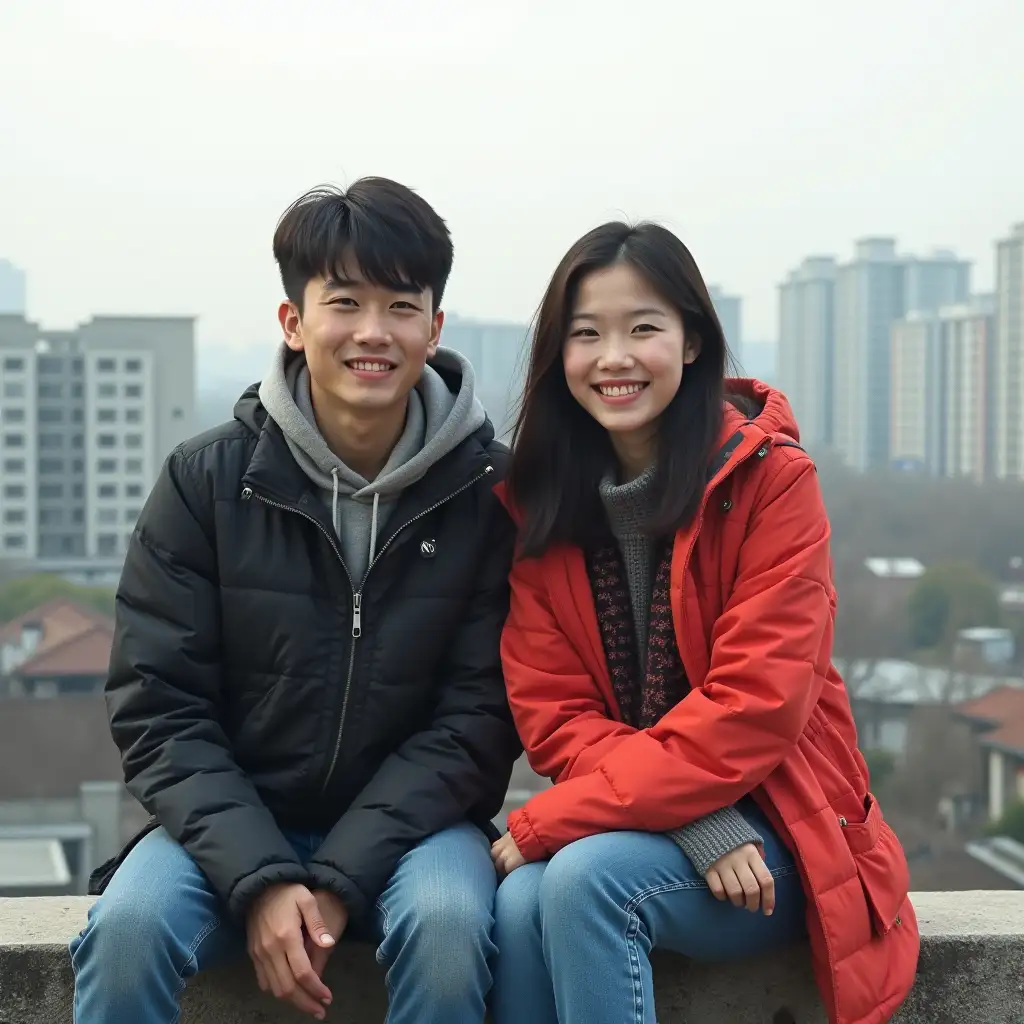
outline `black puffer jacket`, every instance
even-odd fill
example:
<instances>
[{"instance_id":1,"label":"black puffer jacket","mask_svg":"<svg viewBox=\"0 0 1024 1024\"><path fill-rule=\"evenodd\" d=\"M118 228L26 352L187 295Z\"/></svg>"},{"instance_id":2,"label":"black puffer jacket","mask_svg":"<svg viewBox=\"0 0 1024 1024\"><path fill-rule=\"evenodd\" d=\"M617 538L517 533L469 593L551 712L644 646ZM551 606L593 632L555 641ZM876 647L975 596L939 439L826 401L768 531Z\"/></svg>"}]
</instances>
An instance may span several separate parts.
<instances>
[{"instance_id":1,"label":"black puffer jacket","mask_svg":"<svg viewBox=\"0 0 1024 1024\"><path fill-rule=\"evenodd\" d=\"M519 746L507 704L499 656L500 633L507 611L514 528L493 492L508 457L488 422L399 498L360 594L354 596L326 510L290 454L282 435L251 389L238 401L234 421L180 446L167 460L132 537L117 595L117 624L106 696L114 739L121 751L128 789L189 852L233 910L241 914L254 896L272 882L295 881L336 891L356 918L373 904L403 853L434 833L467 817L486 830L501 807ZM281 832L285 828L330 832L311 864L304 868Z\"/></svg>"}]
</instances>

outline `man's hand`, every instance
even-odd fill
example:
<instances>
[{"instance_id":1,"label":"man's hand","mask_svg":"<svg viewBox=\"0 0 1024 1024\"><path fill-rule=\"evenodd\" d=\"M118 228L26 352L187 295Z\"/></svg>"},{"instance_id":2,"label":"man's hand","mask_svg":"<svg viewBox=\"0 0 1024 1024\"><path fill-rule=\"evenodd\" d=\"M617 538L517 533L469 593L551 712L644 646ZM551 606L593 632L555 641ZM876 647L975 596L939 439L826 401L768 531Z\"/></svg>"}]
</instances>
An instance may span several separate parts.
<instances>
[{"instance_id":1,"label":"man's hand","mask_svg":"<svg viewBox=\"0 0 1024 1024\"><path fill-rule=\"evenodd\" d=\"M492 845L491 856L500 879L503 878L527 862L520 852L511 832L507 832Z\"/></svg>"},{"instance_id":2,"label":"man's hand","mask_svg":"<svg viewBox=\"0 0 1024 1024\"><path fill-rule=\"evenodd\" d=\"M303 931L320 950L332 948L336 941L324 920L317 900L305 885L286 883L267 887L251 905L247 919L247 935L248 951L255 967L259 987L264 991L269 991L319 1020L325 1017L324 1007L330 1004L333 995L313 968L305 947Z\"/></svg>"},{"instance_id":3,"label":"man's hand","mask_svg":"<svg viewBox=\"0 0 1024 1024\"><path fill-rule=\"evenodd\" d=\"M347 927L348 921L348 912L344 904L338 896L329 890L314 890L313 895L316 900L321 917L330 935L337 943ZM305 941L305 948L312 967L318 977L322 979L323 973L334 946L319 944L307 933Z\"/></svg>"},{"instance_id":4,"label":"man's hand","mask_svg":"<svg viewBox=\"0 0 1024 1024\"><path fill-rule=\"evenodd\" d=\"M736 907L744 907L753 913L760 909L769 917L775 909L775 894L774 879L765 864L760 850L753 844L746 844L727 854L714 863L705 876L712 894L721 902L728 898Z\"/></svg>"}]
</instances>

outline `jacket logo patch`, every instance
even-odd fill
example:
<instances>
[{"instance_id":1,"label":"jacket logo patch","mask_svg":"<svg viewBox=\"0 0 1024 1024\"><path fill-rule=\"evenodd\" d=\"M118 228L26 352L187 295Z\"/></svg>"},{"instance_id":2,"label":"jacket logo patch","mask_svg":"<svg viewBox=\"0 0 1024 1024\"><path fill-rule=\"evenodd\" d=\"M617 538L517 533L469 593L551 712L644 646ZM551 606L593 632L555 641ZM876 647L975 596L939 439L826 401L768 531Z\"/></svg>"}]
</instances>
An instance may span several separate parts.
<instances>
[{"instance_id":1,"label":"jacket logo patch","mask_svg":"<svg viewBox=\"0 0 1024 1024\"><path fill-rule=\"evenodd\" d=\"M433 558L436 554L436 541L433 539L424 539L420 545L420 553L423 558Z\"/></svg>"}]
</instances>

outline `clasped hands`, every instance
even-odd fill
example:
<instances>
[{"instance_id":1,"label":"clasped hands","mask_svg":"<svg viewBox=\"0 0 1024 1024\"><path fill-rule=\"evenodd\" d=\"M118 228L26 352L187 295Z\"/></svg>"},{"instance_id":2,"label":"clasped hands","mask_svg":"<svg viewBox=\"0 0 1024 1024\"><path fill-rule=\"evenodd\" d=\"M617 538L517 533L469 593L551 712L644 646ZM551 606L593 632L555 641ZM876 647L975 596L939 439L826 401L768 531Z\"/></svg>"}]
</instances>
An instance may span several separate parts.
<instances>
[{"instance_id":1,"label":"clasped hands","mask_svg":"<svg viewBox=\"0 0 1024 1024\"><path fill-rule=\"evenodd\" d=\"M318 1020L323 1020L333 995L322 979L325 965L348 924L348 912L339 897L325 889L312 891L302 884L285 883L270 886L259 895L250 907L246 920L247 950L254 965L260 989L288 1002Z\"/></svg>"},{"instance_id":2,"label":"clasped hands","mask_svg":"<svg viewBox=\"0 0 1024 1024\"><path fill-rule=\"evenodd\" d=\"M747 843L728 853L715 862L704 875L712 895L720 901L728 900L737 907L743 907L752 912L760 910L767 916L771 916L775 908L775 889L773 876L765 864L762 851L756 844ZM500 837L491 847L491 856L500 879L526 863L510 832Z\"/></svg>"}]
</instances>

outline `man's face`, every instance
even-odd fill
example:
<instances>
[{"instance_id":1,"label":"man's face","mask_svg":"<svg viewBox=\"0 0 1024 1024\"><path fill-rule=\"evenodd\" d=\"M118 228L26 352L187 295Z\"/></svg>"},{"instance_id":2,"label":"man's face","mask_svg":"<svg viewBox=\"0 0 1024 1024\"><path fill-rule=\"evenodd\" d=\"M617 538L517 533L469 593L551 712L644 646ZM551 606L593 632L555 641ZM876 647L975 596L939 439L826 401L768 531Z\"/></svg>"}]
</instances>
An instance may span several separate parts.
<instances>
[{"instance_id":1,"label":"man's face","mask_svg":"<svg viewBox=\"0 0 1024 1024\"><path fill-rule=\"evenodd\" d=\"M355 267L349 267L335 281L317 277L306 285L302 315L291 302L283 302L278 313L290 349L305 352L315 406L371 413L403 407L409 393L421 377L426 362L437 350L444 313L433 312L431 289L398 292L369 283Z\"/></svg>"}]
</instances>

